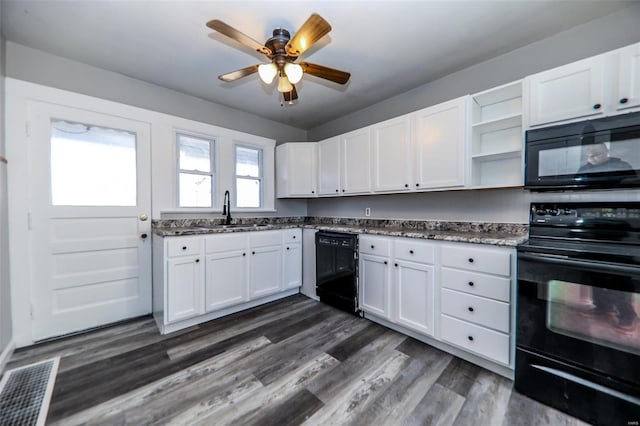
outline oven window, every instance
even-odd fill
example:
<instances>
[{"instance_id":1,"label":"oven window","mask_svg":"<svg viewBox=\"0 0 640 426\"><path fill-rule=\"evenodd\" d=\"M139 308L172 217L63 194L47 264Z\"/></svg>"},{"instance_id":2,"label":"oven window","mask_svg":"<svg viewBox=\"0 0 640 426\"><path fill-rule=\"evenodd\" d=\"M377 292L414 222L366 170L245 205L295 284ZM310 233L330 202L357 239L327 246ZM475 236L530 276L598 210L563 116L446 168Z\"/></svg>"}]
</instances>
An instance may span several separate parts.
<instances>
[{"instance_id":1,"label":"oven window","mask_svg":"<svg viewBox=\"0 0 640 426\"><path fill-rule=\"evenodd\" d=\"M640 327L637 323L637 314L640 310L640 294L605 288L596 287L558 280L550 280L548 284L547 328L556 333L636 354L640 354Z\"/></svg>"}]
</instances>

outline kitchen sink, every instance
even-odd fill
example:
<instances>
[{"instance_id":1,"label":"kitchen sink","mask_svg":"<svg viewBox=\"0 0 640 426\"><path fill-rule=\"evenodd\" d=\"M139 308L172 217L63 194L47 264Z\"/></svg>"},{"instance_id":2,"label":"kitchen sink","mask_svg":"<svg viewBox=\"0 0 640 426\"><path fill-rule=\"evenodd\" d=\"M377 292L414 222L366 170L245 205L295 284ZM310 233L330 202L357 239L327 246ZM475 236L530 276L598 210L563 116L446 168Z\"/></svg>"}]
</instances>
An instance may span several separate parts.
<instances>
[{"instance_id":1,"label":"kitchen sink","mask_svg":"<svg viewBox=\"0 0 640 426\"><path fill-rule=\"evenodd\" d=\"M201 226L193 227L199 229L213 229L211 230L220 229L242 229L246 230L257 229L267 229L272 226L268 224L232 224L226 225L222 225L217 225Z\"/></svg>"}]
</instances>

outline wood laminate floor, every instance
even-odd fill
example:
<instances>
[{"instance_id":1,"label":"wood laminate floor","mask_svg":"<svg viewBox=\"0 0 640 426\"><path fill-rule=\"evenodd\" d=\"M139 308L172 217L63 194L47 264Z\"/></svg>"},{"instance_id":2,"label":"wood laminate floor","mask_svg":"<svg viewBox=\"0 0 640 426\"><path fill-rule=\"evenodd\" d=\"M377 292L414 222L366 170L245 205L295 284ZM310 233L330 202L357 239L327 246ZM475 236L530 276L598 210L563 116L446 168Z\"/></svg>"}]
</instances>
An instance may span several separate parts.
<instances>
[{"instance_id":1,"label":"wood laminate floor","mask_svg":"<svg viewBox=\"0 0 640 426\"><path fill-rule=\"evenodd\" d=\"M15 351L7 369L56 356L62 357L46 424L56 425L99 424L118 425L174 424L179 425L281 425L296 424L323 425L338 424L363 425L582 425L580 421L514 392L511 381L446 353L364 319L350 315L298 295L164 336L160 335L151 317L145 317L95 331Z\"/></svg>"}]
</instances>

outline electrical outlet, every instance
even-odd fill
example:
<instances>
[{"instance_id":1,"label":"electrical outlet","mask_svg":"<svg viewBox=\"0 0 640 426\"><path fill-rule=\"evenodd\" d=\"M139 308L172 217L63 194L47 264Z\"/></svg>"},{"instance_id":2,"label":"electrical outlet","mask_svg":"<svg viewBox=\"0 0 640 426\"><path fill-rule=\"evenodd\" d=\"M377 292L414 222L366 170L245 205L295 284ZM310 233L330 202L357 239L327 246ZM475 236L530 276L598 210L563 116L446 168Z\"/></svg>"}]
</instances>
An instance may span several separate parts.
<instances>
[{"instance_id":1,"label":"electrical outlet","mask_svg":"<svg viewBox=\"0 0 640 426\"><path fill-rule=\"evenodd\" d=\"M366 209L365 207L365 215L366 217L370 217L371 215L371 210L368 206Z\"/></svg>"}]
</instances>

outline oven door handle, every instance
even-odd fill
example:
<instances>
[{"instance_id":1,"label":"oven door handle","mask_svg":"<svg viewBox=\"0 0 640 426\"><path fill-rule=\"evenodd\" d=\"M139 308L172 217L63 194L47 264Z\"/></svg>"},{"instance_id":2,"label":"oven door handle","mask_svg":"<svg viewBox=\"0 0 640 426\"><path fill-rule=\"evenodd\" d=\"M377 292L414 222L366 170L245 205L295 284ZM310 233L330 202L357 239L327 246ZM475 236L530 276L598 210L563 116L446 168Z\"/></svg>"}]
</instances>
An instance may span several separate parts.
<instances>
[{"instance_id":1,"label":"oven door handle","mask_svg":"<svg viewBox=\"0 0 640 426\"><path fill-rule=\"evenodd\" d=\"M562 266L577 267L586 270L598 272L622 273L640 275L640 267L636 267L610 263L599 262L578 260L551 255L523 253L518 253L518 259L549 263L550 264Z\"/></svg>"}]
</instances>

